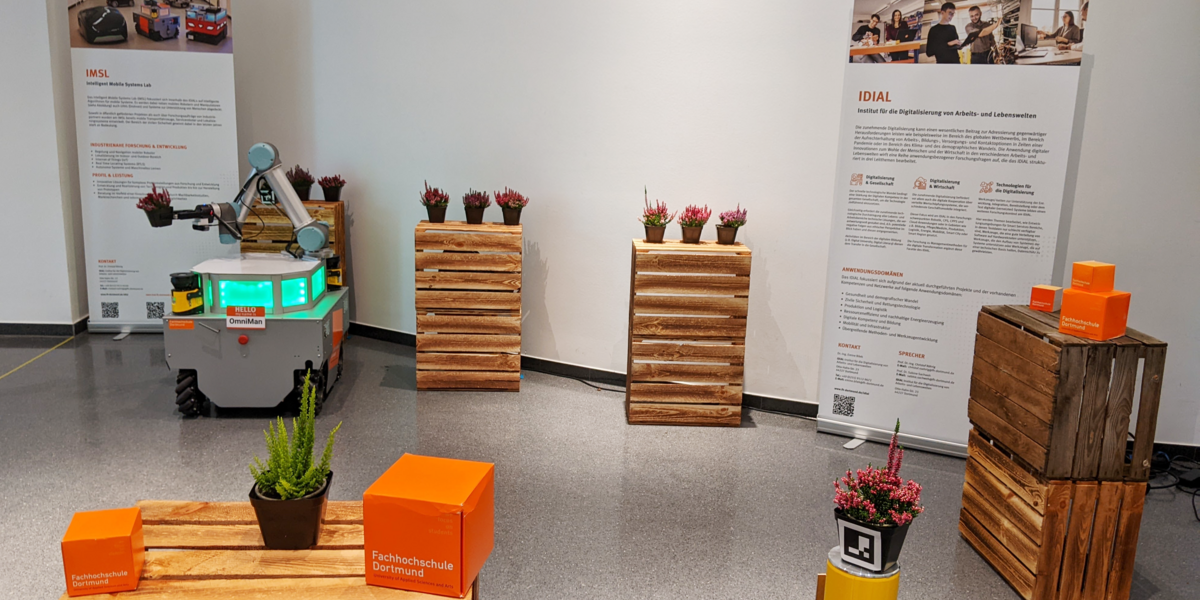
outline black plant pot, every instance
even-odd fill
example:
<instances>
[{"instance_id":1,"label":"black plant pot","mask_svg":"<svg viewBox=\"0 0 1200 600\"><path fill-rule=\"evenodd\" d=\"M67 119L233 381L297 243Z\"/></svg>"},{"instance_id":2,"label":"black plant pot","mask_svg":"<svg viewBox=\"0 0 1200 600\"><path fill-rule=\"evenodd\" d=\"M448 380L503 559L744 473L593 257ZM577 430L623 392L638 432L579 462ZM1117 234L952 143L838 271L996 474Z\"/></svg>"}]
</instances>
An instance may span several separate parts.
<instances>
[{"instance_id":1,"label":"black plant pot","mask_svg":"<svg viewBox=\"0 0 1200 600\"><path fill-rule=\"evenodd\" d=\"M165 227L172 225L173 215L173 209L169 206L161 206L145 211L147 217L152 227Z\"/></svg>"},{"instance_id":2,"label":"black plant pot","mask_svg":"<svg viewBox=\"0 0 1200 600\"><path fill-rule=\"evenodd\" d=\"M515 226L520 224L520 217L522 208L512 208L502 207L503 218L505 225Z\"/></svg>"},{"instance_id":3,"label":"black plant pot","mask_svg":"<svg viewBox=\"0 0 1200 600\"><path fill-rule=\"evenodd\" d=\"M337 187L324 187L322 188L325 201L336 202L340 201L340 194L342 190L342 185Z\"/></svg>"},{"instance_id":4,"label":"black plant pot","mask_svg":"<svg viewBox=\"0 0 1200 600\"><path fill-rule=\"evenodd\" d=\"M484 212L487 207L465 207L467 224L482 224Z\"/></svg>"},{"instance_id":5,"label":"black plant pot","mask_svg":"<svg viewBox=\"0 0 1200 600\"><path fill-rule=\"evenodd\" d=\"M293 184L293 188L294 190L302 201L308 201L310 198L311 184L302 186Z\"/></svg>"},{"instance_id":6,"label":"black plant pot","mask_svg":"<svg viewBox=\"0 0 1200 600\"><path fill-rule=\"evenodd\" d=\"M645 225L645 242L650 243L662 243L663 241L665 230L665 226L653 226Z\"/></svg>"},{"instance_id":7,"label":"black plant pot","mask_svg":"<svg viewBox=\"0 0 1200 600\"><path fill-rule=\"evenodd\" d=\"M257 484L250 491L249 498L254 509L266 548L281 550L297 550L310 548L316 544L325 510L327 498L333 475L331 471L323 487L311 494L300 499L282 500L269 498L258 493Z\"/></svg>"},{"instance_id":8,"label":"black plant pot","mask_svg":"<svg viewBox=\"0 0 1200 600\"><path fill-rule=\"evenodd\" d=\"M696 244L700 242L700 238L703 228L704 227L693 227L681 226L682 232L682 242Z\"/></svg>"},{"instance_id":9,"label":"black plant pot","mask_svg":"<svg viewBox=\"0 0 1200 600\"><path fill-rule=\"evenodd\" d=\"M839 510L834 510L843 561L875 573L883 573L893 568L897 563L910 523L902 526L865 523L849 517Z\"/></svg>"},{"instance_id":10,"label":"black plant pot","mask_svg":"<svg viewBox=\"0 0 1200 600\"><path fill-rule=\"evenodd\" d=\"M717 226L717 240L718 244L729 245L733 245L735 242L737 233L739 228L737 227L729 227Z\"/></svg>"},{"instance_id":11,"label":"black plant pot","mask_svg":"<svg viewBox=\"0 0 1200 600\"><path fill-rule=\"evenodd\" d=\"M448 206L427 206L428 221L431 223L444 223L447 207Z\"/></svg>"}]
</instances>

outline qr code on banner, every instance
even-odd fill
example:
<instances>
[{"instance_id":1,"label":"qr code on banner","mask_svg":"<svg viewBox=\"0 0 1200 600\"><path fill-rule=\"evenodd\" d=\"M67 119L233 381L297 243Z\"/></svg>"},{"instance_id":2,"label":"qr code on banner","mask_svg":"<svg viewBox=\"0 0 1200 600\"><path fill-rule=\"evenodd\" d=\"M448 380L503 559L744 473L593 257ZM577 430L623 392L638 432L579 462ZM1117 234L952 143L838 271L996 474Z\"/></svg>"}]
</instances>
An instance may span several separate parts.
<instances>
[{"instance_id":1,"label":"qr code on banner","mask_svg":"<svg viewBox=\"0 0 1200 600\"><path fill-rule=\"evenodd\" d=\"M101 311L102 313L101 317L105 319L115 319L120 317L119 304L118 302L101 302Z\"/></svg>"},{"instance_id":2,"label":"qr code on banner","mask_svg":"<svg viewBox=\"0 0 1200 600\"><path fill-rule=\"evenodd\" d=\"M856 397L852 396L846 396L838 394L834 394L833 414L850 417L854 416L854 406Z\"/></svg>"},{"instance_id":3,"label":"qr code on banner","mask_svg":"<svg viewBox=\"0 0 1200 600\"><path fill-rule=\"evenodd\" d=\"M165 306L163 302L146 302L146 319L160 319L164 317Z\"/></svg>"}]
</instances>

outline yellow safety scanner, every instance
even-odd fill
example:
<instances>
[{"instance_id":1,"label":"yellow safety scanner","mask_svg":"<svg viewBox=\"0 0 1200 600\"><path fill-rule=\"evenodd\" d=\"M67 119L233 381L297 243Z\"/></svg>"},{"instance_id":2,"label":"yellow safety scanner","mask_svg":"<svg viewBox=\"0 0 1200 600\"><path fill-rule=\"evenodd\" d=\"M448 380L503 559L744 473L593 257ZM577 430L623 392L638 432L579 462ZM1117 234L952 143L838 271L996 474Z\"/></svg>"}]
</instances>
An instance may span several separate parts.
<instances>
[{"instance_id":1,"label":"yellow safety scanner","mask_svg":"<svg viewBox=\"0 0 1200 600\"><path fill-rule=\"evenodd\" d=\"M899 587L900 573L898 564L882 573L875 573L842 561L840 547L835 547L829 553L827 563L823 594L818 600L897 600Z\"/></svg>"},{"instance_id":2,"label":"yellow safety scanner","mask_svg":"<svg viewBox=\"0 0 1200 600\"><path fill-rule=\"evenodd\" d=\"M200 313L204 310L204 299L200 282L200 276L193 272L171 273L171 280L173 288L172 295L172 312L176 315L188 315Z\"/></svg>"}]
</instances>

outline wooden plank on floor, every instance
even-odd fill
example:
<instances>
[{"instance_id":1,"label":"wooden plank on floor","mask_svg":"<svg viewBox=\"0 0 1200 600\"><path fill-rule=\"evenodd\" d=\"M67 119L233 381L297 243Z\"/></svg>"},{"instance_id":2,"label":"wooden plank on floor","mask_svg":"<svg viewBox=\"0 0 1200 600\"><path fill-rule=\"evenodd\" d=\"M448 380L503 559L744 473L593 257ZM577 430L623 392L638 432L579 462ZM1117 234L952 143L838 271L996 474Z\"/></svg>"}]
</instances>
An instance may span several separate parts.
<instances>
[{"instance_id":1,"label":"wooden plank on floor","mask_svg":"<svg viewBox=\"0 0 1200 600\"><path fill-rule=\"evenodd\" d=\"M468 233L456 233L425 231L415 231L414 246L416 250L462 251L489 252L522 252L522 236L516 235L496 235Z\"/></svg>"},{"instance_id":2,"label":"wooden plank on floor","mask_svg":"<svg viewBox=\"0 0 1200 600\"><path fill-rule=\"evenodd\" d=\"M636 382L684 382L741 384L743 377L743 365L705 365L670 363L638 363L634 362L631 381Z\"/></svg>"},{"instance_id":3,"label":"wooden plank on floor","mask_svg":"<svg viewBox=\"0 0 1200 600\"><path fill-rule=\"evenodd\" d=\"M519 354L521 350L521 337L517 335L494 335L448 334L417 334L416 339L416 352L467 352L508 353Z\"/></svg>"},{"instance_id":4,"label":"wooden plank on floor","mask_svg":"<svg viewBox=\"0 0 1200 600\"><path fill-rule=\"evenodd\" d=\"M976 426L1027 462L1040 470L1044 468L1046 457L1046 449L993 413L984 408L982 404L973 398L968 401L968 419Z\"/></svg>"},{"instance_id":5,"label":"wooden plank on floor","mask_svg":"<svg viewBox=\"0 0 1200 600\"><path fill-rule=\"evenodd\" d=\"M520 381L520 372L466 371L417 371L417 385L419 390L473 390L519 391Z\"/></svg>"},{"instance_id":6,"label":"wooden plank on floor","mask_svg":"<svg viewBox=\"0 0 1200 600\"><path fill-rule=\"evenodd\" d=\"M631 424L696 425L729 426L741 426L741 406L718 405L678 404L655 403L651 404L629 403L627 421Z\"/></svg>"},{"instance_id":7,"label":"wooden plank on floor","mask_svg":"<svg viewBox=\"0 0 1200 600\"><path fill-rule=\"evenodd\" d=\"M639 253L636 257L636 273L686 273L734 275L750 275L751 257L747 255L718 255L704 256L673 254L647 254Z\"/></svg>"},{"instance_id":8,"label":"wooden plank on floor","mask_svg":"<svg viewBox=\"0 0 1200 600\"><path fill-rule=\"evenodd\" d=\"M1058 380L1057 375L1047 370L980 334L976 334L975 356L980 358L1036 390L1048 396L1052 396L1056 391Z\"/></svg>"},{"instance_id":9,"label":"wooden plank on floor","mask_svg":"<svg viewBox=\"0 0 1200 600\"><path fill-rule=\"evenodd\" d=\"M521 358L518 354L451 353L417 352L417 370L422 371L507 371L520 372Z\"/></svg>"},{"instance_id":10,"label":"wooden plank on floor","mask_svg":"<svg viewBox=\"0 0 1200 600\"><path fill-rule=\"evenodd\" d=\"M959 530L964 539L989 563L1014 590L1026 600L1031 600L1034 580L1032 573L1027 569L998 541L976 520L967 511L962 511L960 515Z\"/></svg>"},{"instance_id":11,"label":"wooden plank on floor","mask_svg":"<svg viewBox=\"0 0 1200 600\"><path fill-rule=\"evenodd\" d=\"M749 295L750 278L744 276L672 275L649 274L637 273L634 279L634 290L636 294L650 294L654 293L741 296Z\"/></svg>"},{"instance_id":12,"label":"wooden plank on floor","mask_svg":"<svg viewBox=\"0 0 1200 600\"><path fill-rule=\"evenodd\" d=\"M1167 348L1161 346L1145 348L1142 372L1142 384L1139 401L1138 417L1130 473L1130 478L1135 481L1146 481L1149 475L1150 463L1155 435Z\"/></svg>"},{"instance_id":13,"label":"wooden plank on floor","mask_svg":"<svg viewBox=\"0 0 1200 600\"><path fill-rule=\"evenodd\" d=\"M480 310L517 311L521 309L521 293L511 292L461 291L436 290L415 290L415 306L418 311L459 310Z\"/></svg>"},{"instance_id":14,"label":"wooden plank on floor","mask_svg":"<svg viewBox=\"0 0 1200 600\"><path fill-rule=\"evenodd\" d=\"M1074 600L1081 597L1083 586L1083 577L1090 545L1099 485L1095 482L1074 482L1074 492L1069 525L1067 531L1066 542L1058 598L1065 600Z\"/></svg>"},{"instance_id":15,"label":"wooden plank on floor","mask_svg":"<svg viewBox=\"0 0 1200 600\"><path fill-rule=\"evenodd\" d=\"M1102 599L1105 594L1109 574L1112 568L1112 560L1113 546L1116 535L1125 483L1121 482L1103 481L1100 482L1091 542L1087 560L1082 598Z\"/></svg>"},{"instance_id":16,"label":"wooden plank on floor","mask_svg":"<svg viewBox=\"0 0 1200 600\"><path fill-rule=\"evenodd\" d=\"M1110 384L1112 363L1115 353L1115 346L1106 344L1089 345L1083 396L1080 413L1079 430L1076 438L1075 455L1072 471L1072 478L1077 480L1098 478L1102 438L1106 417L1106 405Z\"/></svg>"},{"instance_id":17,"label":"wooden plank on floor","mask_svg":"<svg viewBox=\"0 0 1200 600\"><path fill-rule=\"evenodd\" d=\"M1114 370L1107 405L1107 414L1103 429L1098 479L1108 481L1123 481L1129 425L1133 403L1140 356L1143 349L1139 346L1121 346L1116 348Z\"/></svg>"},{"instance_id":18,"label":"wooden plank on floor","mask_svg":"<svg viewBox=\"0 0 1200 600\"><path fill-rule=\"evenodd\" d=\"M992 505L1036 544L1040 544L1043 520L1043 515L1036 510L992 475L975 458L969 458L966 464L965 483L972 487Z\"/></svg>"},{"instance_id":19,"label":"wooden plank on floor","mask_svg":"<svg viewBox=\"0 0 1200 600\"><path fill-rule=\"evenodd\" d=\"M522 254L480 254L445 252L415 252L415 270L431 269L457 271L519 272L522 270Z\"/></svg>"},{"instance_id":20,"label":"wooden plank on floor","mask_svg":"<svg viewBox=\"0 0 1200 600\"><path fill-rule=\"evenodd\" d=\"M695 317L639 316L635 314L632 318L632 336L637 337L654 337L684 339L744 339L746 330L746 318Z\"/></svg>"},{"instance_id":21,"label":"wooden plank on floor","mask_svg":"<svg viewBox=\"0 0 1200 600\"><path fill-rule=\"evenodd\" d=\"M1059 348L1013 325L981 311L977 319L977 333L1009 350L1015 352L1029 361L1053 373L1057 373L1059 369Z\"/></svg>"},{"instance_id":22,"label":"wooden plank on floor","mask_svg":"<svg viewBox=\"0 0 1200 600\"><path fill-rule=\"evenodd\" d=\"M143 525L145 545L147 549L260 549L264 547L258 524L221 525ZM361 549L363 545L363 528L361 524L348 524L338 525L328 524L321 527L316 549Z\"/></svg>"},{"instance_id":23,"label":"wooden plank on floor","mask_svg":"<svg viewBox=\"0 0 1200 600\"><path fill-rule=\"evenodd\" d=\"M1039 560L1036 572L1036 580L1034 594L1039 600L1053 600L1056 595L1061 572L1074 487L1070 481L1051 481L1048 486L1045 512L1043 522Z\"/></svg>"},{"instance_id":24,"label":"wooden plank on floor","mask_svg":"<svg viewBox=\"0 0 1200 600\"><path fill-rule=\"evenodd\" d=\"M968 446L969 455L988 471L993 476L1038 512L1045 514L1046 483L1018 466L980 436L973 428L969 433Z\"/></svg>"},{"instance_id":25,"label":"wooden plank on floor","mask_svg":"<svg viewBox=\"0 0 1200 600\"><path fill-rule=\"evenodd\" d=\"M742 364L744 360L745 346L740 344L697 344L636 342L632 344L633 360L671 361L738 364Z\"/></svg>"},{"instance_id":26,"label":"wooden plank on floor","mask_svg":"<svg viewBox=\"0 0 1200 600\"><path fill-rule=\"evenodd\" d=\"M1052 418L1053 397L1049 394L1038 391L1019 379L986 361L977 355L974 359L972 375L990 388L1028 411L1045 422L1050 423Z\"/></svg>"},{"instance_id":27,"label":"wooden plank on floor","mask_svg":"<svg viewBox=\"0 0 1200 600\"><path fill-rule=\"evenodd\" d=\"M1087 352L1087 346L1064 346L1061 354L1059 387L1054 397L1051 423L1052 425L1046 467L1046 477L1056 479L1065 479L1070 477L1073 468L1076 438L1082 401Z\"/></svg>"},{"instance_id":28,"label":"wooden plank on floor","mask_svg":"<svg viewBox=\"0 0 1200 600\"><path fill-rule=\"evenodd\" d=\"M234 579L260 578L361 577L366 575L363 549L336 550L190 550L186 551L158 550L147 552L143 580Z\"/></svg>"},{"instance_id":29,"label":"wooden plank on floor","mask_svg":"<svg viewBox=\"0 0 1200 600\"><path fill-rule=\"evenodd\" d=\"M315 578L275 578L232 580L219 579L187 580L143 580L136 591L86 596L90 600L228 600L236 598L258 600L326 600L332 598L340 600L440 600L444 597L408 591L366 585L365 577L319 577ZM474 587L462 600L474 600L476 596ZM61 599L67 600L68 596L64 593Z\"/></svg>"},{"instance_id":30,"label":"wooden plank on floor","mask_svg":"<svg viewBox=\"0 0 1200 600\"><path fill-rule=\"evenodd\" d=\"M417 315L417 334L424 333L495 334L502 334L519 335L521 331L521 320L519 316L497 316L439 314L435 315Z\"/></svg>"},{"instance_id":31,"label":"wooden plank on floor","mask_svg":"<svg viewBox=\"0 0 1200 600\"><path fill-rule=\"evenodd\" d=\"M970 398L977 401L994 414L1044 448L1049 446L1051 429L1049 424L1039 419L1027 410L997 393L976 378L972 378L970 389Z\"/></svg>"},{"instance_id":32,"label":"wooden plank on floor","mask_svg":"<svg viewBox=\"0 0 1200 600\"><path fill-rule=\"evenodd\" d=\"M1112 560L1112 567L1106 589L1105 600L1128 600L1131 590L1140 526L1143 514L1147 483L1125 483L1123 489L1122 504L1117 524L1117 529Z\"/></svg>"},{"instance_id":33,"label":"wooden plank on floor","mask_svg":"<svg viewBox=\"0 0 1200 600\"><path fill-rule=\"evenodd\" d=\"M257 519L250 502L207 502L185 501L143 500L136 503L141 512L144 525L189 524L257 524ZM332 501L327 501L324 523L331 524L362 524L362 501Z\"/></svg>"},{"instance_id":34,"label":"wooden plank on floor","mask_svg":"<svg viewBox=\"0 0 1200 600\"><path fill-rule=\"evenodd\" d=\"M662 383L632 383L628 394L630 402L651 403L722 404L741 405L742 399L742 386L727 385L697 385Z\"/></svg>"}]
</instances>

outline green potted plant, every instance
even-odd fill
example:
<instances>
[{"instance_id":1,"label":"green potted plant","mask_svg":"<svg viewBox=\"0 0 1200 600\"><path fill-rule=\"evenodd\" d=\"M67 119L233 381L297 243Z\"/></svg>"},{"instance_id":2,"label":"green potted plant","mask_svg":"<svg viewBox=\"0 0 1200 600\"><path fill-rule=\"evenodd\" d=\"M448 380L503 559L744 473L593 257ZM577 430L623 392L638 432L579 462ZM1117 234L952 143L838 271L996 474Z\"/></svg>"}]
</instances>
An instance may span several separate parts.
<instances>
[{"instance_id":1,"label":"green potted plant","mask_svg":"<svg viewBox=\"0 0 1200 600\"><path fill-rule=\"evenodd\" d=\"M420 203L427 208L428 221L431 223L444 223L446 211L449 201L449 195L438 188L430 188L426 180L424 192L420 196Z\"/></svg>"},{"instance_id":2,"label":"green potted plant","mask_svg":"<svg viewBox=\"0 0 1200 600\"><path fill-rule=\"evenodd\" d=\"M173 210L171 206L171 199L168 190L157 190L156 185L152 183L152 191L138 201L137 207L145 212L152 227L165 227L172 224L173 216Z\"/></svg>"},{"instance_id":3,"label":"green potted plant","mask_svg":"<svg viewBox=\"0 0 1200 600\"><path fill-rule=\"evenodd\" d=\"M519 225L521 212L522 208L526 206L529 202L528 198L506 187L503 192L496 192L493 194L496 204L501 207L505 225Z\"/></svg>"},{"instance_id":4,"label":"green potted plant","mask_svg":"<svg viewBox=\"0 0 1200 600\"><path fill-rule=\"evenodd\" d=\"M644 187L644 200L645 206L641 220L645 229L645 243L662 243L666 227L675 217L674 213L669 213L667 206L658 199L653 207L648 203L648 193Z\"/></svg>"},{"instance_id":5,"label":"green potted plant","mask_svg":"<svg viewBox=\"0 0 1200 600\"><path fill-rule=\"evenodd\" d=\"M466 214L466 219L468 224L482 224L483 217L485 209L492 204L488 192L478 192L471 189L463 197L463 202Z\"/></svg>"},{"instance_id":6,"label":"green potted plant","mask_svg":"<svg viewBox=\"0 0 1200 600\"><path fill-rule=\"evenodd\" d=\"M331 430L319 462L314 461L316 387L310 382L311 370L305 377L301 395L300 415L292 421L292 435L290 441L282 416L264 432L268 450L268 462L264 465L256 456L249 468L255 481L249 495L267 549L297 550L309 548L316 544L332 478L330 467L335 435L340 428L341 422Z\"/></svg>"},{"instance_id":7,"label":"green potted plant","mask_svg":"<svg viewBox=\"0 0 1200 600\"><path fill-rule=\"evenodd\" d=\"M301 200L305 202L309 200L311 188L315 181L310 172L304 169L297 164L291 169L286 172L286 176Z\"/></svg>"},{"instance_id":8,"label":"green potted plant","mask_svg":"<svg viewBox=\"0 0 1200 600\"><path fill-rule=\"evenodd\" d=\"M720 223L717 227L718 244L731 245L735 243L737 233L739 228L745 225L746 221L747 213L746 209L740 209L740 203L736 209L720 213L719 218Z\"/></svg>"},{"instance_id":9,"label":"green potted plant","mask_svg":"<svg viewBox=\"0 0 1200 600\"><path fill-rule=\"evenodd\" d=\"M711 211L707 206L701 207L694 205L688 205L678 219L682 229L682 242L696 244L700 242L700 237L704 226L711 216Z\"/></svg>"},{"instance_id":10,"label":"green potted plant","mask_svg":"<svg viewBox=\"0 0 1200 600\"><path fill-rule=\"evenodd\" d=\"M319 179L317 183L322 187L324 199L327 201L334 202L340 201L340 193L346 182L338 173L333 176L324 176Z\"/></svg>"},{"instance_id":11,"label":"green potted plant","mask_svg":"<svg viewBox=\"0 0 1200 600\"><path fill-rule=\"evenodd\" d=\"M889 446L887 466L882 470L869 466L854 473L847 469L846 475L835 482L835 521L837 525L843 561L876 573L884 573L896 565L908 528L915 517L925 510L919 505L922 486L910 480L905 483L899 476L904 449L898 444L899 419Z\"/></svg>"}]
</instances>

